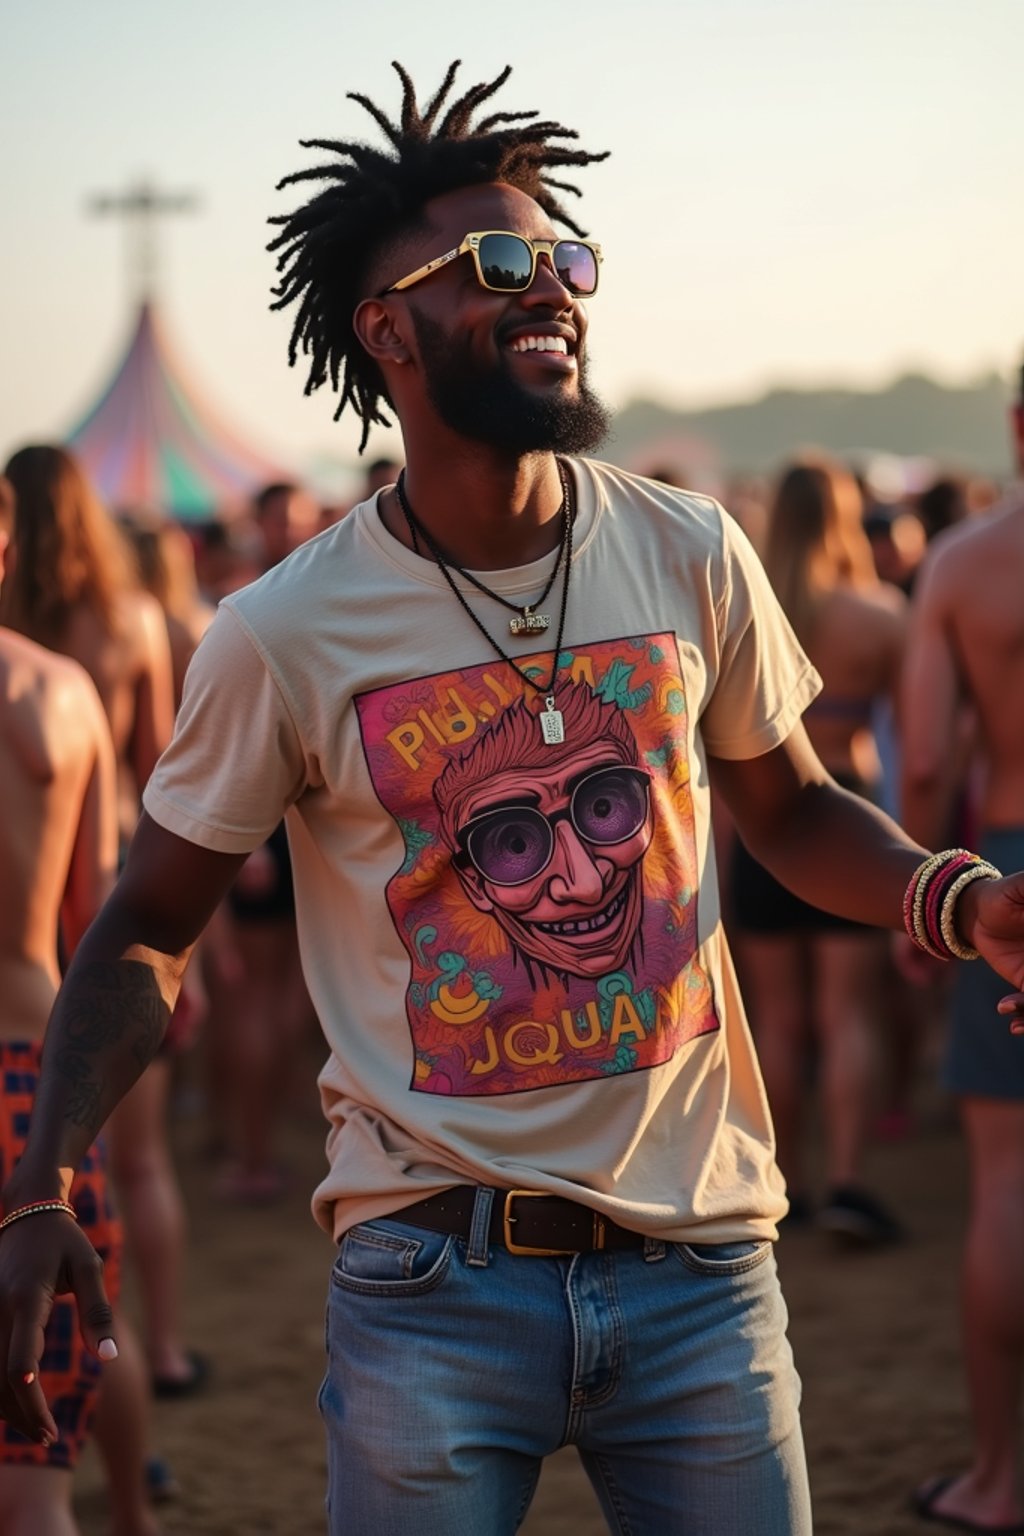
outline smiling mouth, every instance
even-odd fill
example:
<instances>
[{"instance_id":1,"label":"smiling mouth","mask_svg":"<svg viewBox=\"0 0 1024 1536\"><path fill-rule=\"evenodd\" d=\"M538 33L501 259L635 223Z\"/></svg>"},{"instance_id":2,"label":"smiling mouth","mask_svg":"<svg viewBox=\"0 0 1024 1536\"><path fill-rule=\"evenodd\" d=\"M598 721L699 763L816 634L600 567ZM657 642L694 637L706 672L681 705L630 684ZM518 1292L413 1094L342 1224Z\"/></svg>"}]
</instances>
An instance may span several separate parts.
<instances>
[{"instance_id":1,"label":"smiling mouth","mask_svg":"<svg viewBox=\"0 0 1024 1536\"><path fill-rule=\"evenodd\" d=\"M629 887L627 883L606 907L599 912L585 916L553 922L538 922L531 925L536 931L552 936L569 938L601 932L613 925L620 916L625 906Z\"/></svg>"},{"instance_id":2,"label":"smiling mouth","mask_svg":"<svg viewBox=\"0 0 1024 1536\"><path fill-rule=\"evenodd\" d=\"M554 353L566 356L572 355L565 337L547 334L543 335L529 335L517 337L509 343L509 349L517 353L536 352L543 352Z\"/></svg>"}]
</instances>

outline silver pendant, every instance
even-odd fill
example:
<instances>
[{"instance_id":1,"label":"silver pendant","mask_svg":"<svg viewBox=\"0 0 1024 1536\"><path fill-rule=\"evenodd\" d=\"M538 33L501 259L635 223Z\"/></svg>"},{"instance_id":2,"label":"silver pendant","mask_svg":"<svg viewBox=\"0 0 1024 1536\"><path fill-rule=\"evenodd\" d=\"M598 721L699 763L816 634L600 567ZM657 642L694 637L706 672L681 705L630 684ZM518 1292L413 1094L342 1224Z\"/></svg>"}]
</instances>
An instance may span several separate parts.
<instances>
[{"instance_id":1,"label":"silver pendant","mask_svg":"<svg viewBox=\"0 0 1024 1536\"><path fill-rule=\"evenodd\" d=\"M555 709L555 700L552 694L545 698L545 709L539 716L544 744L549 745L555 745L563 743L565 739L563 713Z\"/></svg>"},{"instance_id":2,"label":"silver pendant","mask_svg":"<svg viewBox=\"0 0 1024 1536\"><path fill-rule=\"evenodd\" d=\"M523 609L521 614L510 620L509 628L512 635L531 634L546 631L550 625L550 616L546 614L533 612L528 606Z\"/></svg>"}]
</instances>

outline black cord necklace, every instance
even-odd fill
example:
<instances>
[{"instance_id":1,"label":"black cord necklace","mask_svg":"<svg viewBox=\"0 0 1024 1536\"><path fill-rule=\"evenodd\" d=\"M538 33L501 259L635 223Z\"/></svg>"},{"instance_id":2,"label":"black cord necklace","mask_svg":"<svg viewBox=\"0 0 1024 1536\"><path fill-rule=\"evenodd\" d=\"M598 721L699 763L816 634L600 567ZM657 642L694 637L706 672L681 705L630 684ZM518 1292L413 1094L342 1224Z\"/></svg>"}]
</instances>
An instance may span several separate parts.
<instances>
[{"instance_id":1,"label":"black cord necklace","mask_svg":"<svg viewBox=\"0 0 1024 1536\"><path fill-rule=\"evenodd\" d=\"M547 599L553 587L566 550L566 539L569 523L569 482L560 459L557 463L562 493L562 498L558 513L560 521L560 536L556 559L540 597L532 604L518 605L488 587L474 574L460 565L446 553L412 509L405 491L405 471L400 472L396 490L411 536L414 552L420 554L420 538L425 543L436 563L454 570L484 595L501 604L515 614L508 627L513 636L543 632L550 627L550 616L538 611Z\"/></svg>"},{"instance_id":2,"label":"black cord necklace","mask_svg":"<svg viewBox=\"0 0 1024 1536\"><path fill-rule=\"evenodd\" d=\"M396 484L396 492L411 532L420 527L434 560L457 601L494 652L515 671L521 680L537 693L545 697L545 710L538 716L545 744L556 745L565 740L563 714L555 708L554 686L558 671L564 633L571 573L574 514L570 481L562 463L557 461L563 490L564 528L560 556L563 572L560 610L551 671L546 683L539 681L521 668L501 647L472 609L452 576L451 569L456 570L488 595L505 602L499 594L493 593L452 562L450 567L444 555L415 518L405 492L403 470ZM553 575L548 590L553 585Z\"/></svg>"}]
</instances>

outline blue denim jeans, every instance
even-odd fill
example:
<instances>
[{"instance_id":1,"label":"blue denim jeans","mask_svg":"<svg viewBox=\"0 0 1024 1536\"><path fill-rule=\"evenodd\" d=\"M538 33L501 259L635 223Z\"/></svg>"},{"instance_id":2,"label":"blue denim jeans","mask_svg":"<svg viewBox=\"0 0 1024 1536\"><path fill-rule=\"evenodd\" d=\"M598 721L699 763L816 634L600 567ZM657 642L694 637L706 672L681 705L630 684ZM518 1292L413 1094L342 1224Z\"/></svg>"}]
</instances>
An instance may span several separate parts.
<instances>
[{"instance_id":1,"label":"blue denim jeans","mask_svg":"<svg viewBox=\"0 0 1024 1536\"><path fill-rule=\"evenodd\" d=\"M800 1389L785 1331L787 1319L770 1242L696 1246L649 1241L643 1250L532 1258L384 1218L349 1230L332 1269L327 1319L328 1365L319 1400L328 1435L328 1521L330 1536L512 1536L526 1515L545 1456L568 1443L576 1446L613 1532L625 1536L810 1536L811 1514L798 1409Z\"/></svg>"}]
</instances>

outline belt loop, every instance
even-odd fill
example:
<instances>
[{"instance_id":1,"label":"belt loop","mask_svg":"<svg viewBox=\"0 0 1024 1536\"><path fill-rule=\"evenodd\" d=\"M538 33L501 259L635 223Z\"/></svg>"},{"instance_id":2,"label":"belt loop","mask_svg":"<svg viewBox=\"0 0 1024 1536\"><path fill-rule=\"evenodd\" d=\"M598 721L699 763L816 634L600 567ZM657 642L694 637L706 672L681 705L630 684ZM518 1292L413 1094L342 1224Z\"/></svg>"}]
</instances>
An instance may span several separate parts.
<instances>
[{"instance_id":1,"label":"belt loop","mask_svg":"<svg viewBox=\"0 0 1024 1536\"><path fill-rule=\"evenodd\" d=\"M467 1264L476 1267L487 1267L489 1263L488 1243L491 1209L495 1192L493 1188L479 1185L476 1189L467 1247Z\"/></svg>"},{"instance_id":2,"label":"belt loop","mask_svg":"<svg viewBox=\"0 0 1024 1536\"><path fill-rule=\"evenodd\" d=\"M645 1235L643 1252L645 1264L661 1261L665 1258L667 1250L665 1242Z\"/></svg>"}]
</instances>

